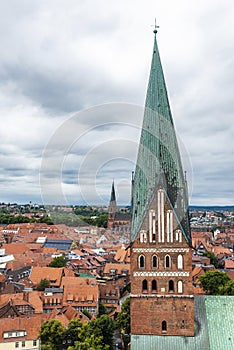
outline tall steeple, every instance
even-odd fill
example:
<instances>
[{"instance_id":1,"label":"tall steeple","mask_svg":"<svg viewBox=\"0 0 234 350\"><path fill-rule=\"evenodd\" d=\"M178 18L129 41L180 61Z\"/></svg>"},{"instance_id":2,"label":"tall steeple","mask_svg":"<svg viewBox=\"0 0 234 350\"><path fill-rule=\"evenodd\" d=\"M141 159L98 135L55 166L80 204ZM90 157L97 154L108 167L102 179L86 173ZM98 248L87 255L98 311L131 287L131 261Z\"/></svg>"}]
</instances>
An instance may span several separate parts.
<instances>
[{"instance_id":1,"label":"tall steeple","mask_svg":"<svg viewBox=\"0 0 234 350\"><path fill-rule=\"evenodd\" d=\"M156 39L157 27L154 29L154 47L146 99L143 123L135 172L132 181L132 211L131 234L131 325L132 335L144 336L149 335L194 336L194 304L192 280L192 262L191 239L188 212L188 201L186 184L183 171L164 77Z\"/></svg>"},{"instance_id":2,"label":"tall steeple","mask_svg":"<svg viewBox=\"0 0 234 350\"><path fill-rule=\"evenodd\" d=\"M114 183L114 179L112 183L111 195L110 202L112 202L116 201L115 190Z\"/></svg>"},{"instance_id":3,"label":"tall steeple","mask_svg":"<svg viewBox=\"0 0 234 350\"><path fill-rule=\"evenodd\" d=\"M168 98L166 86L156 39L157 28L155 25L153 54L150 74L145 105L145 110L138 154L137 163L133 180L132 197L132 218L131 241L134 241L144 218L149 208L155 193L155 189L162 189L177 220L179 226L188 244L191 245L191 238L189 222L188 209L187 189L182 168L179 150Z\"/></svg>"},{"instance_id":4,"label":"tall steeple","mask_svg":"<svg viewBox=\"0 0 234 350\"><path fill-rule=\"evenodd\" d=\"M112 183L111 194L110 201L108 209L108 228L112 228L115 219L117 208L115 192L114 181L114 179Z\"/></svg>"}]
</instances>

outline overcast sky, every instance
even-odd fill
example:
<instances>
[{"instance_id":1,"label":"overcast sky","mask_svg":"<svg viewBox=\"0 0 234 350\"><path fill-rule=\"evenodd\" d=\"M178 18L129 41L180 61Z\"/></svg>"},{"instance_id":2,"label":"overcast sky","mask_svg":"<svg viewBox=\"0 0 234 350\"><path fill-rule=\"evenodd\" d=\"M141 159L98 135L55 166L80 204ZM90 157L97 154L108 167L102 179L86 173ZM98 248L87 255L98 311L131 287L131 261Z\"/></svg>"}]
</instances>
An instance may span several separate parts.
<instances>
[{"instance_id":1,"label":"overcast sky","mask_svg":"<svg viewBox=\"0 0 234 350\"><path fill-rule=\"evenodd\" d=\"M49 202L69 204L108 204L112 180L115 180L118 204L130 204L130 171L134 170L153 47L153 25L155 16L160 27L157 35L159 48L169 95L172 112L179 140L184 165L189 181L190 205L234 205L234 122L234 4L233 0L199 0L195 1L181 0L149 0L145 1L117 0L50 0L12 0L0 2L0 110L1 116L0 141L0 202Z\"/></svg>"}]
</instances>

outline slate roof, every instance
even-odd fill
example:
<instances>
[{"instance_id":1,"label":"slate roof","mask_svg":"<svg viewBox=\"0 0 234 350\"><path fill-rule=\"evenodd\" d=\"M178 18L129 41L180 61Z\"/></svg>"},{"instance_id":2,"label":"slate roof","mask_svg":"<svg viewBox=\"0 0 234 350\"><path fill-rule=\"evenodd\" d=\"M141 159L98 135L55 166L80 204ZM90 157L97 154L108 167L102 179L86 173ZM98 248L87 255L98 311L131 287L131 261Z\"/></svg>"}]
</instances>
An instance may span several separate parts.
<instances>
[{"instance_id":1,"label":"slate roof","mask_svg":"<svg viewBox=\"0 0 234 350\"><path fill-rule=\"evenodd\" d=\"M131 335L131 350L180 350L221 350L234 349L234 335L233 331L234 317L234 296L204 296L194 296L195 304L195 337L169 336L137 335Z\"/></svg>"},{"instance_id":2,"label":"slate roof","mask_svg":"<svg viewBox=\"0 0 234 350\"><path fill-rule=\"evenodd\" d=\"M131 215L129 214L120 213L116 213L115 218L114 220L117 221L130 221L131 219Z\"/></svg>"},{"instance_id":3,"label":"slate roof","mask_svg":"<svg viewBox=\"0 0 234 350\"><path fill-rule=\"evenodd\" d=\"M47 240L43 246L43 248L57 248L59 250L69 250L71 246L73 241L71 240L53 240L47 239Z\"/></svg>"}]
</instances>

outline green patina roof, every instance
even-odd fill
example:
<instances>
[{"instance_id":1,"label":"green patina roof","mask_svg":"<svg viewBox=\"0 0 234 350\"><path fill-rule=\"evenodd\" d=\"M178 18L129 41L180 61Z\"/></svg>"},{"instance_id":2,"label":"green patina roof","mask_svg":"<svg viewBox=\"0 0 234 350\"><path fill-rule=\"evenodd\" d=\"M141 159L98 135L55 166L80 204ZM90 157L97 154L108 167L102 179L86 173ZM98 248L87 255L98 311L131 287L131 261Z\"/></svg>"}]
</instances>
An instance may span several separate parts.
<instances>
[{"instance_id":1,"label":"green patina roof","mask_svg":"<svg viewBox=\"0 0 234 350\"><path fill-rule=\"evenodd\" d=\"M165 193L182 231L188 243L191 245L191 238L188 215L187 187L184 178L178 146L174 127L165 82L155 34L153 54L146 99L144 116L137 161L133 182L132 195L132 214L131 241L134 241L155 194L155 190L159 188L164 189Z\"/></svg>"},{"instance_id":2,"label":"green patina roof","mask_svg":"<svg viewBox=\"0 0 234 350\"><path fill-rule=\"evenodd\" d=\"M139 335L131 335L131 350L230 350L234 349L234 334L233 330L234 320L234 296L195 296L195 337L167 336Z\"/></svg>"}]
</instances>

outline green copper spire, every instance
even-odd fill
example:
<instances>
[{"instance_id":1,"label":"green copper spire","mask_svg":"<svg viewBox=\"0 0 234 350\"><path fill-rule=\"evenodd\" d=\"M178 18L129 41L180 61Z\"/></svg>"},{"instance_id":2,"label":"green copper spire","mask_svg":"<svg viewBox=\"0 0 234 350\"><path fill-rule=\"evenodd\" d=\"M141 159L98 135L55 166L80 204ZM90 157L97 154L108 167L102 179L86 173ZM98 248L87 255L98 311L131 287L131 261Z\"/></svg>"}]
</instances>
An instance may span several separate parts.
<instances>
[{"instance_id":1,"label":"green copper spire","mask_svg":"<svg viewBox=\"0 0 234 350\"><path fill-rule=\"evenodd\" d=\"M154 33L155 35L152 61L145 105L144 117L136 167L134 176L132 182L132 213L131 236L131 241L134 241L138 233L155 195L159 189L163 190L177 221L179 227L189 245L191 245L191 238L188 214L188 206L187 189L182 168L180 156L168 98L167 91L162 68L156 38L157 26L155 26Z\"/></svg>"}]
</instances>

